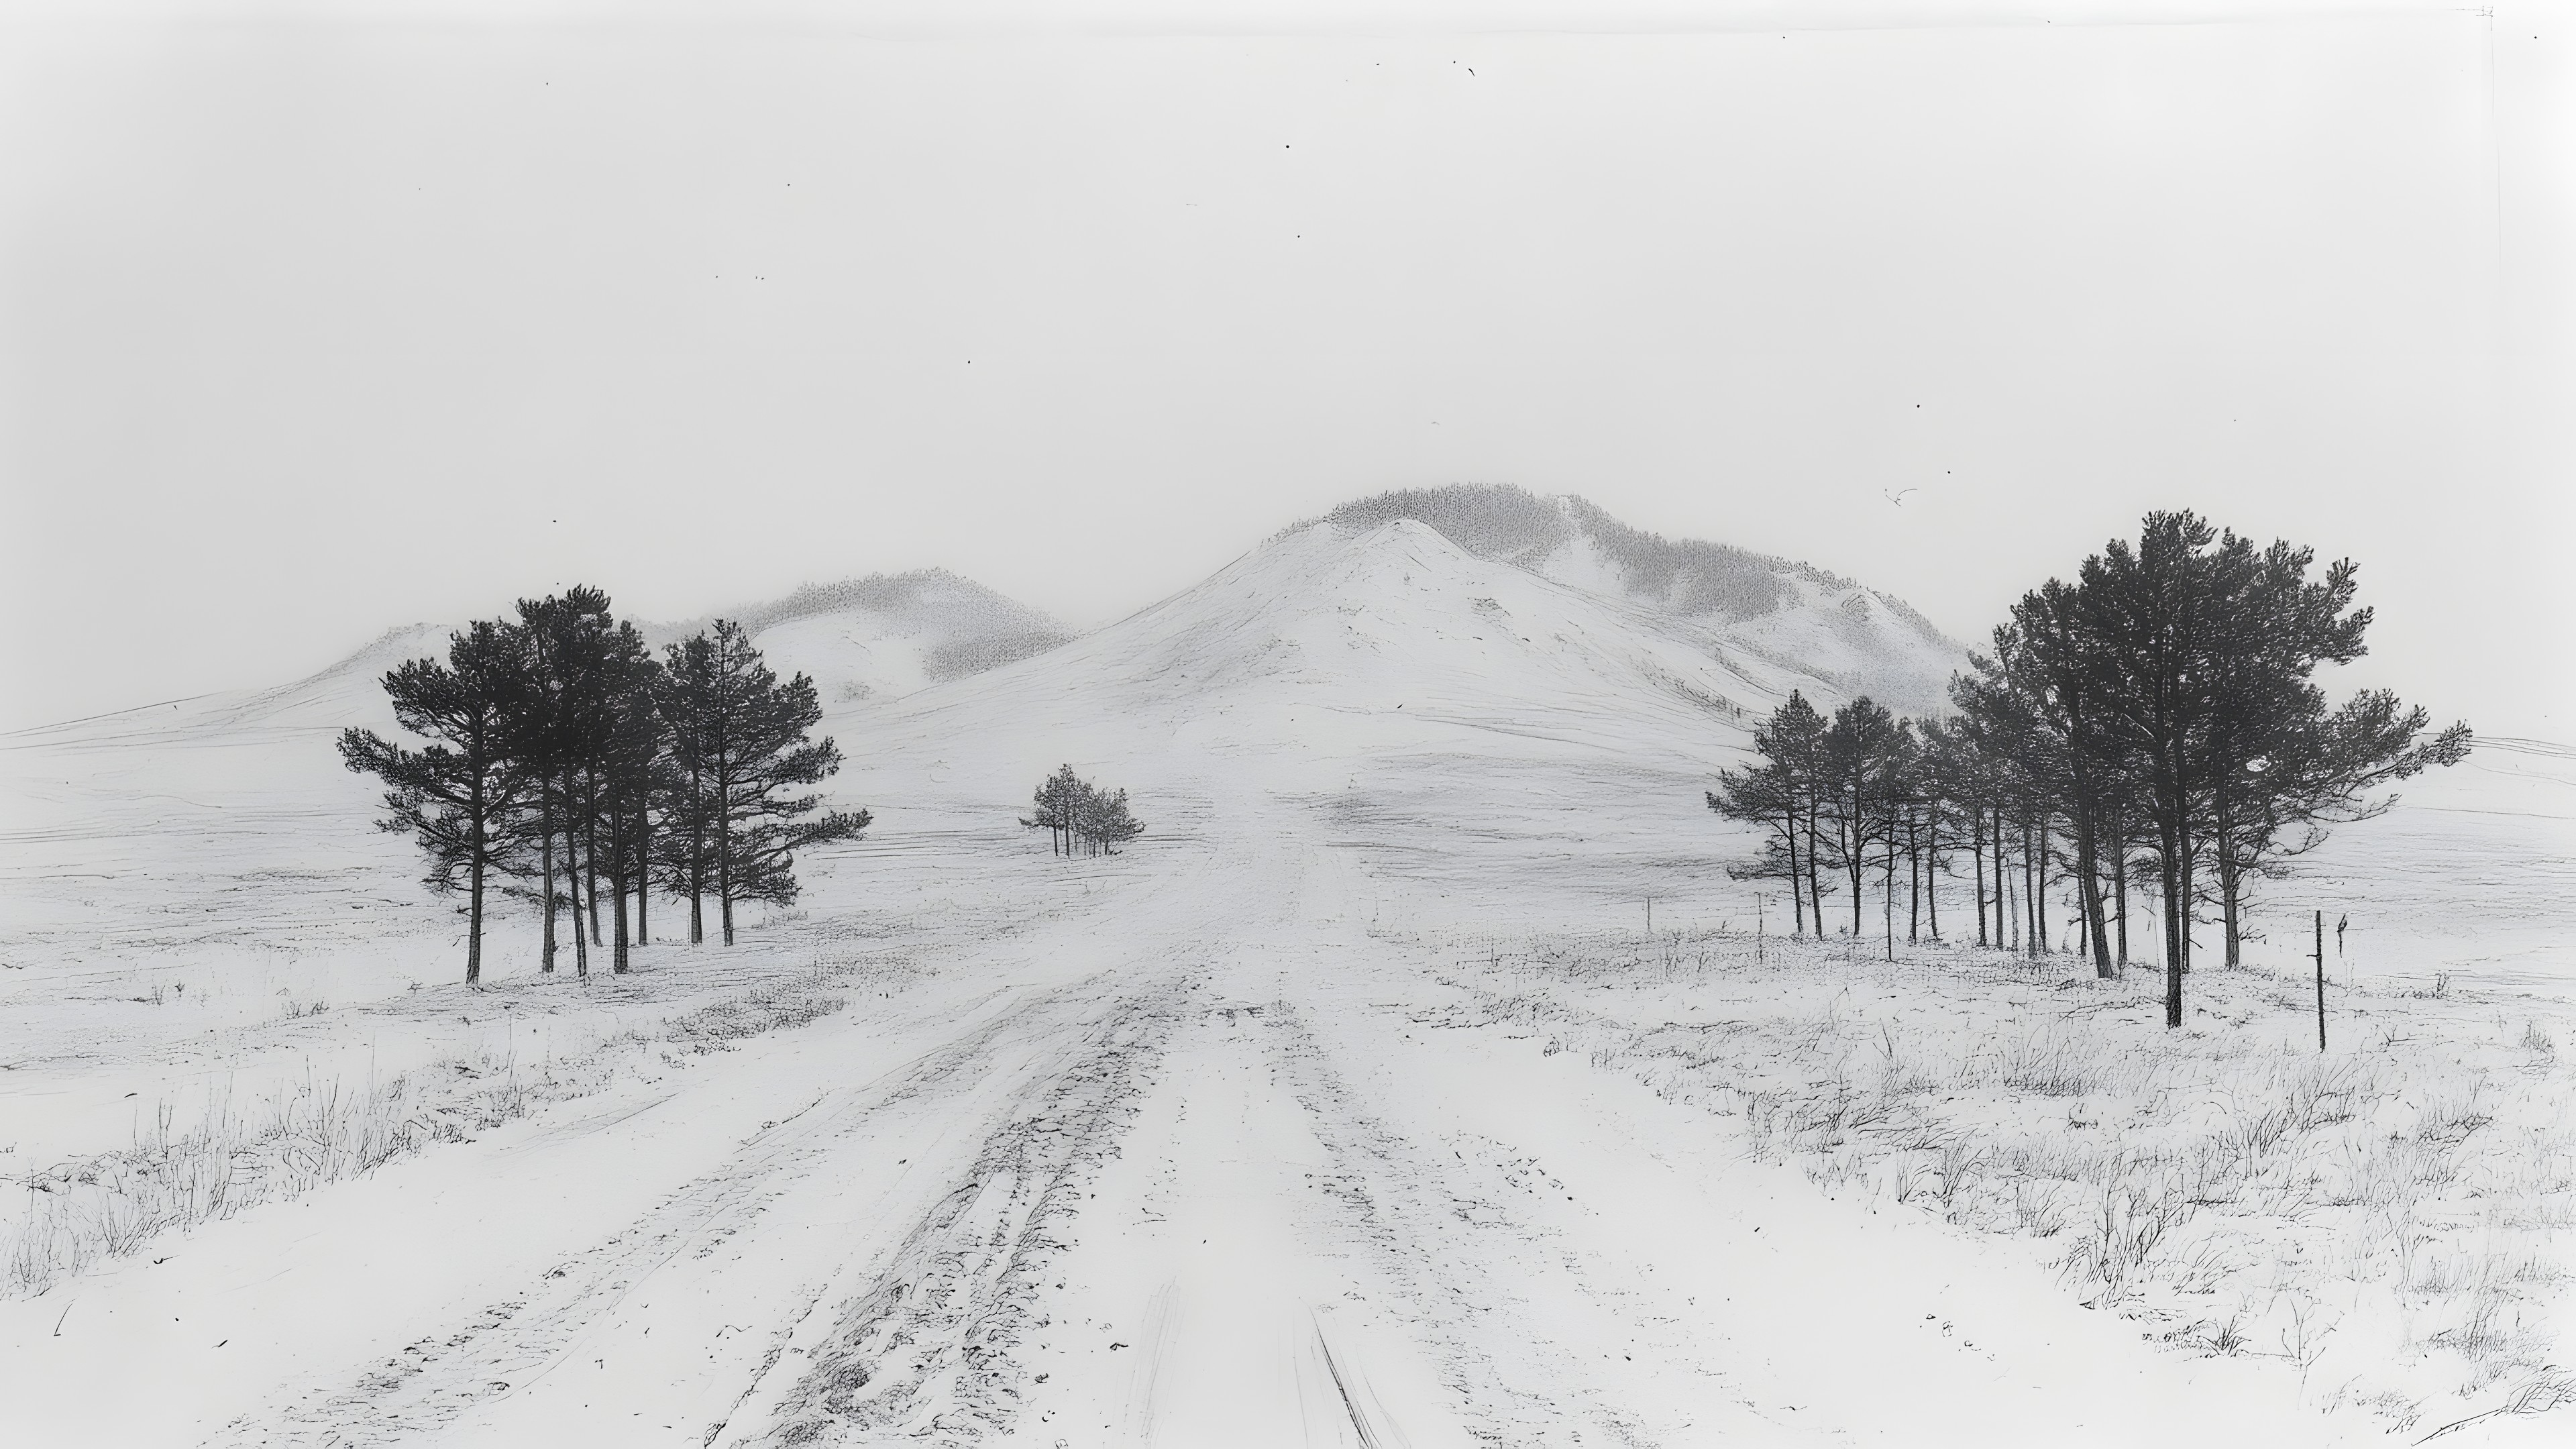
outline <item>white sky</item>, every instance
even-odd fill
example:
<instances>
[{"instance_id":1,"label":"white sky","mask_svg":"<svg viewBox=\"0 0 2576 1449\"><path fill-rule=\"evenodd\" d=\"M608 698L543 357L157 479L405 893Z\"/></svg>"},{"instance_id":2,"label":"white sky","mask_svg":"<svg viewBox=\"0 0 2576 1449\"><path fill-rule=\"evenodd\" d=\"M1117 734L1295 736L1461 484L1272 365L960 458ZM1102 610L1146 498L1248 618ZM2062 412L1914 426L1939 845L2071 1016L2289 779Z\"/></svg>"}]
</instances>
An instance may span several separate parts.
<instances>
[{"instance_id":1,"label":"white sky","mask_svg":"<svg viewBox=\"0 0 2576 1449\"><path fill-rule=\"evenodd\" d=\"M2576 365L2576 10L2504 2L2492 23L2453 6L1423 4L1381 7L775 5L715 10L589 6L18 7L0 28L0 728L303 674L395 623L498 613L513 597L589 580L644 617L684 617L821 579L942 564L1083 625L1104 622L1200 578L1276 528L1360 493L1460 480L1583 493L1634 525L1800 557L1905 597L1959 638L1977 640L2017 593L2164 505L2357 558L2380 619L2365 676L2492 732L2576 736L2567 586Z\"/></svg>"}]
</instances>

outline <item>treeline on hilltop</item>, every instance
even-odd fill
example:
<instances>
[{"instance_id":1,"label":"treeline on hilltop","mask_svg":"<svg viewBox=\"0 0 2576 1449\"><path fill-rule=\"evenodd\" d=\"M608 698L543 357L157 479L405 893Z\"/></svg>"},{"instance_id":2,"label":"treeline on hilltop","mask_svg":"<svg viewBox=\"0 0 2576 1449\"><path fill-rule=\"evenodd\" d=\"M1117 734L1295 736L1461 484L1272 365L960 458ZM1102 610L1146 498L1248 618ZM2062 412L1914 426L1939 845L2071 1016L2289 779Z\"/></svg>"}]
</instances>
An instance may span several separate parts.
<instances>
[{"instance_id":1,"label":"treeline on hilltop","mask_svg":"<svg viewBox=\"0 0 2576 1449\"><path fill-rule=\"evenodd\" d=\"M737 902L790 903L796 898L795 851L860 834L870 812L822 812L809 787L837 773L842 757L833 740L807 738L822 715L811 680L801 673L781 684L738 625L725 621L654 656L634 624L614 618L604 592L579 586L557 597L519 601L515 618L479 622L452 636L447 660L415 659L388 673L383 681L400 727L430 742L417 750L353 728L338 741L347 768L381 777L387 788L382 829L412 834L429 857L428 885L467 896L467 982L479 981L487 892L497 889L541 906L541 971L557 969L559 915L569 912L577 972L588 977L591 948L613 945L613 971L628 971L630 944L647 941L653 889L688 900L690 941L703 942L705 898L715 896L724 944L733 945ZM602 937L603 889L611 926Z\"/></svg>"},{"instance_id":2,"label":"treeline on hilltop","mask_svg":"<svg viewBox=\"0 0 2576 1449\"><path fill-rule=\"evenodd\" d=\"M1948 718L1909 721L1862 697L1824 716L1795 692L1754 736L1758 765L1722 773L1709 808L1766 829L1762 857L1735 873L1789 882L1796 930L1825 932L1827 897L1849 890L1850 934L1861 935L1867 877L1877 875L1887 949L1893 954L1901 866L1908 940L1940 935L1938 885L1966 857L1974 881L1978 944L2049 950L2051 901L2072 898L2071 931L2101 977L2115 976L2129 961L2133 881L2158 909L2168 1027L2180 1026L2193 923L2215 905L2228 965L2238 963L2249 887L2324 840L2329 825L2374 816L2391 802L2376 788L2467 756L2471 731L2461 723L2427 736L2428 715L2384 690L2366 690L2331 708L2313 671L2361 657L2372 610L2354 607L2356 567L2339 560L2312 578L2313 551L2277 541L2265 549L2184 511L2147 515L2137 545L2116 539L2081 565L2073 584L2054 579L2025 595L1952 687Z\"/></svg>"},{"instance_id":3,"label":"treeline on hilltop","mask_svg":"<svg viewBox=\"0 0 2576 1449\"><path fill-rule=\"evenodd\" d=\"M1145 827L1131 816L1126 789L1107 792L1080 777L1068 763L1036 787L1033 816L1020 819L1023 827L1048 829L1054 853L1064 856L1110 854L1121 844L1142 834Z\"/></svg>"}]
</instances>

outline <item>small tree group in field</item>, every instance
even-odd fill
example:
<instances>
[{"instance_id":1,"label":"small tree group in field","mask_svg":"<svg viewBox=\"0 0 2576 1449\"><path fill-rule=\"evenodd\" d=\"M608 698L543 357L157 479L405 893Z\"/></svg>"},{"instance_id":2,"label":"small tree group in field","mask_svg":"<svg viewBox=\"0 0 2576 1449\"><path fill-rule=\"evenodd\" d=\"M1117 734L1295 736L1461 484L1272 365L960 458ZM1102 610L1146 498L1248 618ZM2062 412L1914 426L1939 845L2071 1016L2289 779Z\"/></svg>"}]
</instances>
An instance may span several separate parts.
<instances>
[{"instance_id":1,"label":"small tree group in field","mask_svg":"<svg viewBox=\"0 0 2576 1449\"><path fill-rule=\"evenodd\" d=\"M842 757L832 740L807 738L821 713L812 681L801 673L782 685L738 626L727 621L654 657L634 624L615 619L603 592L579 586L560 596L519 602L515 619L479 622L452 637L447 661L411 660L383 680L401 728L430 742L417 750L353 728L338 741L345 765L386 783L384 829L412 834L430 858L428 885L467 896L467 982L479 981L487 893L497 888L541 905L541 972L556 970L559 916L570 912L576 969L586 979L591 948L604 946L601 889L611 904L614 972L628 971L630 946L647 940L654 887L689 901L689 940L704 941L704 899L715 895L724 943L734 944L736 902L792 903L798 892L792 861L797 848L856 837L871 821L868 811L818 813L819 797L798 791L836 774Z\"/></svg>"},{"instance_id":2,"label":"small tree group in field","mask_svg":"<svg viewBox=\"0 0 2576 1449\"><path fill-rule=\"evenodd\" d=\"M1975 878L1978 943L2048 951L2051 897L2072 891L2073 932L2104 978L2128 964L2133 875L2160 907L2168 1027L2178 1026L2199 908L2216 905L2228 965L2238 963L2249 886L2322 842L2330 825L2375 816L2393 802L2378 787L2466 758L2471 736L2463 723L2427 735L2428 714L2376 689L2330 707L2314 669L2360 658L2371 610L2353 607L2356 567L2340 560L2312 579L2313 551L2277 541L2264 550L2187 512L2149 514L2137 545L2117 539L2083 563L2073 585L2053 579L2024 597L1952 687L1949 719L1907 722L1862 697L1824 717L1795 692L1754 735L1758 766L1722 772L1709 808L1766 829L1763 855L1735 873L1789 881L1797 930L1823 933L1828 877L1851 888L1851 933L1860 934L1866 873L1878 873L1888 951L1893 951L1897 864L1907 865L1909 939L1940 934L1936 884L1966 853Z\"/></svg>"},{"instance_id":3,"label":"small tree group in field","mask_svg":"<svg viewBox=\"0 0 2576 1449\"><path fill-rule=\"evenodd\" d=\"M1142 834L1145 826L1131 816L1126 790L1104 791L1078 776L1068 764L1036 787L1033 816L1020 819L1023 827L1048 829L1054 853L1063 856L1113 854L1117 846Z\"/></svg>"}]
</instances>

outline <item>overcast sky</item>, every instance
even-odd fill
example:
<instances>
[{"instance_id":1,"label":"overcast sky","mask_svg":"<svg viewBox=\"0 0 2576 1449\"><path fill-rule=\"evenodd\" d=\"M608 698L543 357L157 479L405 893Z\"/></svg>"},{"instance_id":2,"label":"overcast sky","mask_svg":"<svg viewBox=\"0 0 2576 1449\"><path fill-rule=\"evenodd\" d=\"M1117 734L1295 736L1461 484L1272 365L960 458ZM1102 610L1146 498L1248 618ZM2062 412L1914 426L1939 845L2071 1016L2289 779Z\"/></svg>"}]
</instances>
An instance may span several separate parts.
<instances>
[{"instance_id":1,"label":"overcast sky","mask_svg":"<svg viewBox=\"0 0 2576 1449\"><path fill-rule=\"evenodd\" d=\"M939 564L1087 626L1190 584L1279 527L1361 493L1456 480L1584 494L1636 526L1798 557L1898 594L1971 641L2023 590L2163 505L2354 557L2380 617L2366 678L2493 731L2576 738L2569 593L2576 351L2576 15L2556 6L2332 6L1425 4L1386 7L1048 6L584 7L19 7L0 38L0 728L302 675L398 622L466 619L578 579L644 617L685 617L810 581Z\"/></svg>"}]
</instances>

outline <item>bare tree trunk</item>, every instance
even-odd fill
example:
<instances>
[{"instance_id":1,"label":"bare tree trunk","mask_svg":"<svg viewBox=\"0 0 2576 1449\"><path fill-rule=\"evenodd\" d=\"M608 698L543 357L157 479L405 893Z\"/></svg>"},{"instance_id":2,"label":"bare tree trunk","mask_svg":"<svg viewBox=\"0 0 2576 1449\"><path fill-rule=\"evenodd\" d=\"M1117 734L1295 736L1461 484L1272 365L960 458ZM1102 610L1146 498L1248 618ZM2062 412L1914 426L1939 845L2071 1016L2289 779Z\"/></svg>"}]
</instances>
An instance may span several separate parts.
<instances>
[{"instance_id":1,"label":"bare tree trunk","mask_svg":"<svg viewBox=\"0 0 2576 1449\"><path fill-rule=\"evenodd\" d=\"M2055 953L2054 936L2050 930L2049 882L2047 872L2050 861L2050 823L2044 814L2036 825L2035 873L2034 902L2036 907L2039 941L2042 955Z\"/></svg>"},{"instance_id":2,"label":"bare tree trunk","mask_svg":"<svg viewBox=\"0 0 2576 1449\"><path fill-rule=\"evenodd\" d=\"M2024 926L2027 914L2023 907L2027 884L2026 862L2007 878L1999 889L1999 898L1998 945L2004 944L2004 918L2008 914L2010 925L2010 950L2019 954L2024 948ZM2019 890L2014 889L2016 883L2013 877L2018 877Z\"/></svg>"},{"instance_id":3,"label":"bare tree trunk","mask_svg":"<svg viewBox=\"0 0 2576 1449\"><path fill-rule=\"evenodd\" d=\"M2178 866L2182 887L2178 903L2179 909L2168 913L2168 928L2178 943L2182 973L2186 976L2193 970L2190 930L2196 914L2194 895L2196 887L2195 852L2187 823L2182 829L2182 856Z\"/></svg>"},{"instance_id":4,"label":"bare tree trunk","mask_svg":"<svg viewBox=\"0 0 2576 1449\"><path fill-rule=\"evenodd\" d=\"M2114 885L2117 904L2117 962L2124 972L2129 960L2128 865L2128 839L2125 816L2123 812L2114 817L2117 821L2113 866Z\"/></svg>"},{"instance_id":5,"label":"bare tree trunk","mask_svg":"<svg viewBox=\"0 0 2576 1449\"><path fill-rule=\"evenodd\" d=\"M618 851L612 858L612 886L615 896L612 912L614 919L614 937L612 961L612 974L627 974L630 967L629 951L630 945L626 908L625 860L623 851Z\"/></svg>"},{"instance_id":6,"label":"bare tree trunk","mask_svg":"<svg viewBox=\"0 0 2576 1449\"><path fill-rule=\"evenodd\" d=\"M2223 927L2224 931L2224 964L2231 969L2241 965L2241 942L2238 886L2239 872L2233 862L2222 856L2221 862Z\"/></svg>"},{"instance_id":7,"label":"bare tree trunk","mask_svg":"<svg viewBox=\"0 0 2576 1449\"><path fill-rule=\"evenodd\" d=\"M2184 931L2175 928L2182 916L2177 907L2188 885L2187 874L2179 865L2180 844L2177 831L2170 822L2160 822L2160 870L2163 885L2167 976L2166 989L2166 1024L2169 1029L2180 1028L2183 1018Z\"/></svg>"},{"instance_id":8,"label":"bare tree trunk","mask_svg":"<svg viewBox=\"0 0 2576 1449\"><path fill-rule=\"evenodd\" d=\"M1863 927L1865 854L1867 834L1861 811L1863 807L1859 790L1856 785L1852 797L1852 809L1845 831L1847 841L1845 853L1848 862L1853 899L1851 932L1856 941Z\"/></svg>"},{"instance_id":9,"label":"bare tree trunk","mask_svg":"<svg viewBox=\"0 0 2576 1449\"><path fill-rule=\"evenodd\" d=\"M647 810L638 807L638 844L634 864L636 884L636 939L638 945L649 944L649 899L653 883L652 870L650 819Z\"/></svg>"},{"instance_id":10,"label":"bare tree trunk","mask_svg":"<svg viewBox=\"0 0 2576 1449\"><path fill-rule=\"evenodd\" d=\"M589 974L587 956L589 941L583 929L585 867L595 868L595 863L585 858L581 832L577 831L567 813L566 826L566 884L569 901L577 978L586 979ZM568 785L567 798L569 804L571 793Z\"/></svg>"},{"instance_id":11,"label":"bare tree trunk","mask_svg":"<svg viewBox=\"0 0 2576 1449\"><path fill-rule=\"evenodd\" d=\"M730 831L719 832L717 850L719 908L722 943L729 948L735 944L731 866Z\"/></svg>"},{"instance_id":12,"label":"bare tree trunk","mask_svg":"<svg viewBox=\"0 0 2576 1449\"><path fill-rule=\"evenodd\" d=\"M1898 852L1897 835L1892 818L1886 829L1886 847L1883 860L1882 883L1886 960L1893 962L1893 869Z\"/></svg>"},{"instance_id":13,"label":"bare tree trunk","mask_svg":"<svg viewBox=\"0 0 2576 1449\"><path fill-rule=\"evenodd\" d=\"M1815 932L1821 941L1826 935L1824 917L1821 901L1820 870L1817 847L1818 835L1817 817L1820 801L1811 797L1807 819L1808 846L1807 861L1807 886Z\"/></svg>"},{"instance_id":14,"label":"bare tree trunk","mask_svg":"<svg viewBox=\"0 0 2576 1449\"><path fill-rule=\"evenodd\" d=\"M1913 814L1909 811L1906 820L1907 852L1909 871L1909 944L1919 943L1921 918L1921 859L1917 827Z\"/></svg>"},{"instance_id":15,"label":"bare tree trunk","mask_svg":"<svg viewBox=\"0 0 2576 1449\"><path fill-rule=\"evenodd\" d=\"M1807 932L1806 870L1800 859L1798 851L1798 835L1802 826L1793 803L1791 807L1789 841L1791 871L1788 883L1793 903L1794 929L1797 935L1804 936Z\"/></svg>"},{"instance_id":16,"label":"bare tree trunk","mask_svg":"<svg viewBox=\"0 0 2576 1449\"><path fill-rule=\"evenodd\" d=\"M2077 871L2080 881L2082 915L2089 947L2094 958L2098 979L2111 979L2116 976L2104 929L2104 915L2092 822L2088 813L2078 821L2077 848Z\"/></svg>"},{"instance_id":17,"label":"bare tree trunk","mask_svg":"<svg viewBox=\"0 0 2576 1449\"><path fill-rule=\"evenodd\" d=\"M1973 842L1967 852L1976 857L1976 944L1986 947L1986 874L1986 807L1982 804L1972 812L1968 825L1968 834ZM2004 884L2003 874L1995 874L1994 883Z\"/></svg>"},{"instance_id":18,"label":"bare tree trunk","mask_svg":"<svg viewBox=\"0 0 2576 1449\"><path fill-rule=\"evenodd\" d=\"M542 921L541 974L552 974L556 971L557 945L556 923L557 905L555 883L553 808L550 788L541 782L539 787L541 819L540 823L543 899Z\"/></svg>"},{"instance_id":19,"label":"bare tree trunk","mask_svg":"<svg viewBox=\"0 0 2576 1449\"><path fill-rule=\"evenodd\" d=\"M1805 932L1804 900L1800 890L1801 880L1797 838L1799 826L1793 790L1787 798L1785 835L1789 861L1789 878L1795 918L1794 934L1803 936Z\"/></svg>"},{"instance_id":20,"label":"bare tree trunk","mask_svg":"<svg viewBox=\"0 0 2576 1449\"><path fill-rule=\"evenodd\" d=\"M702 764L695 756L694 751L702 746L702 741L693 741L693 753L690 769L689 825L690 831L688 872L690 903L689 941L693 946L704 944L703 900L706 872L705 792Z\"/></svg>"},{"instance_id":21,"label":"bare tree trunk","mask_svg":"<svg viewBox=\"0 0 2576 1449\"><path fill-rule=\"evenodd\" d=\"M583 841L583 853L586 870L587 914L591 944L597 946L604 944L598 909L600 876L598 862L598 818L597 781L594 773L585 770Z\"/></svg>"},{"instance_id":22,"label":"bare tree trunk","mask_svg":"<svg viewBox=\"0 0 2576 1449\"><path fill-rule=\"evenodd\" d=\"M2007 922L2010 911L2008 865L2003 810L2000 804L1992 812L1992 850L1995 878L1995 946L2000 949L2019 949L2019 932L2017 928L2010 932L2011 940L2007 947Z\"/></svg>"},{"instance_id":23,"label":"bare tree trunk","mask_svg":"<svg viewBox=\"0 0 2576 1449\"><path fill-rule=\"evenodd\" d=\"M2164 925L2167 966L2166 1021L2169 1030L2183 1025L2183 986L2190 967L2190 927L2192 915L2192 842L2190 836L2191 793L2180 740L2167 744L2166 779L2160 786L2163 799L2158 829L2162 851L2161 870L2164 888Z\"/></svg>"},{"instance_id":24,"label":"bare tree trunk","mask_svg":"<svg viewBox=\"0 0 2576 1449\"><path fill-rule=\"evenodd\" d=\"M702 945L704 940L703 898L705 883L705 838L702 824L693 823L693 835L689 868L690 883L689 940L692 945Z\"/></svg>"},{"instance_id":25,"label":"bare tree trunk","mask_svg":"<svg viewBox=\"0 0 2576 1449\"><path fill-rule=\"evenodd\" d=\"M470 866L469 933L466 981L469 986L479 983L483 926L485 887L485 851L480 837L481 831L478 824L474 853Z\"/></svg>"},{"instance_id":26,"label":"bare tree trunk","mask_svg":"<svg viewBox=\"0 0 2576 1449\"><path fill-rule=\"evenodd\" d=\"M652 886L652 820L648 801L638 801L634 813L636 842L631 861L636 897L636 926L635 939L638 946L649 944L649 898Z\"/></svg>"},{"instance_id":27,"label":"bare tree trunk","mask_svg":"<svg viewBox=\"0 0 2576 1449\"><path fill-rule=\"evenodd\" d=\"M2216 858L2219 874L2222 905L2224 965L2232 970L2241 964L2240 912L2239 908L2241 869L2237 861L2232 835L2222 814L2215 836Z\"/></svg>"},{"instance_id":28,"label":"bare tree trunk","mask_svg":"<svg viewBox=\"0 0 2576 1449\"><path fill-rule=\"evenodd\" d=\"M2026 815L2021 823L2023 867L2023 910L2028 954L2035 958L2043 953L2045 927L2039 899L2039 881L2031 821Z\"/></svg>"}]
</instances>

